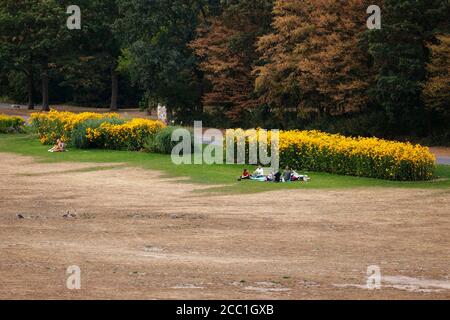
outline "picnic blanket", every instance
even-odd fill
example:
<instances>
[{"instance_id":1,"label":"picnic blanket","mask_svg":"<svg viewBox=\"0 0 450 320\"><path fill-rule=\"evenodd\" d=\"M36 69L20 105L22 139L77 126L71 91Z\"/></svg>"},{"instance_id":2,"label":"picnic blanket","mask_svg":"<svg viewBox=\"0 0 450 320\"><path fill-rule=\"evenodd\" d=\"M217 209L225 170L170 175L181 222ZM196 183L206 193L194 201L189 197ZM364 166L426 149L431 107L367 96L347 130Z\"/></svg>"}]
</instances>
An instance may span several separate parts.
<instances>
[{"instance_id":1,"label":"picnic blanket","mask_svg":"<svg viewBox=\"0 0 450 320\"><path fill-rule=\"evenodd\" d=\"M255 177L251 176L253 177L250 177L251 180L263 182L266 181L266 177L265 176L261 176Z\"/></svg>"}]
</instances>

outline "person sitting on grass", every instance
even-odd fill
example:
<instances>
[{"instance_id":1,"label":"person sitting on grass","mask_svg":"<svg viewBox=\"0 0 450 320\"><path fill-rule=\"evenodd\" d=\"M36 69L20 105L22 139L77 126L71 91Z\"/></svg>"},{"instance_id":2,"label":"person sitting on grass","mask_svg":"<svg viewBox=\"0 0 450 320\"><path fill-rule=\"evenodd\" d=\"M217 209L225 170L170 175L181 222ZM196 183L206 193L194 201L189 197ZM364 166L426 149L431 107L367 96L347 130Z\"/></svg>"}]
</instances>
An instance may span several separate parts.
<instances>
[{"instance_id":1,"label":"person sitting on grass","mask_svg":"<svg viewBox=\"0 0 450 320\"><path fill-rule=\"evenodd\" d=\"M247 169L244 169L243 173L242 174L238 180L239 181L243 180L250 179L250 174Z\"/></svg>"},{"instance_id":2,"label":"person sitting on grass","mask_svg":"<svg viewBox=\"0 0 450 320\"><path fill-rule=\"evenodd\" d=\"M260 166L259 165L253 174L252 177L257 178L263 177L264 175L264 171L262 167Z\"/></svg>"},{"instance_id":3,"label":"person sitting on grass","mask_svg":"<svg viewBox=\"0 0 450 320\"><path fill-rule=\"evenodd\" d=\"M292 170L291 179L291 181L302 181L306 182L310 180L309 176L305 175L302 175L298 174L295 170Z\"/></svg>"},{"instance_id":4,"label":"person sitting on grass","mask_svg":"<svg viewBox=\"0 0 450 320\"><path fill-rule=\"evenodd\" d=\"M277 171L274 175L274 182L278 183L281 182L281 177L282 175L280 171Z\"/></svg>"},{"instance_id":5,"label":"person sitting on grass","mask_svg":"<svg viewBox=\"0 0 450 320\"><path fill-rule=\"evenodd\" d=\"M291 177L291 181L295 182L296 181L300 181L300 177L302 177L294 170L292 170Z\"/></svg>"},{"instance_id":6,"label":"person sitting on grass","mask_svg":"<svg viewBox=\"0 0 450 320\"><path fill-rule=\"evenodd\" d=\"M56 145L52 147L52 148L47 151L51 152L64 152L65 150L65 144L61 139L57 139Z\"/></svg>"},{"instance_id":7,"label":"person sitting on grass","mask_svg":"<svg viewBox=\"0 0 450 320\"><path fill-rule=\"evenodd\" d=\"M287 165L283 174L284 183L285 182L290 182L291 180L291 176L292 172L288 166Z\"/></svg>"}]
</instances>

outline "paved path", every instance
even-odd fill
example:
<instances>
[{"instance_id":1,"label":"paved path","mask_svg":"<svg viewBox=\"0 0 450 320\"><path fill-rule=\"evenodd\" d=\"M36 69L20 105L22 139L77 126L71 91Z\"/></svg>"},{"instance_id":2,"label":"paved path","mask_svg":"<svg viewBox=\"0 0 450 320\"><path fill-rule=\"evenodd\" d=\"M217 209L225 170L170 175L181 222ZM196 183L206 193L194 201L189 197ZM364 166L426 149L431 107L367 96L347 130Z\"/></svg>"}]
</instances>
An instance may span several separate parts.
<instances>
[{"instance_id":1,"label":"paved path","mask_svg":"<svg viewBox=\"0 0 450 320\"><path fill-rule=\"evenodd\" d=\"M0 109L12 109L12 105L20 106L20 110L27 110L28 106L27 105L14 103L15 104L7 103L0 102ZM40 110L41 109L41 105L39 104L35 104L35 108L36 110Z\"/></svg>"},{"instance_id":2,"label":"paved path","mask_svg":"<svg viewBox=\"0 0 450 320\"><path fill-rule=\"evenodd\" d=\"M10 108L11 104L8 104L0 102L0 108Z\"/></svg>"},{"instance_id":3,"label":"paved path","mask_svg":"<svg viewBox=\"0 0 450 320\"><path fill-rule=\"evenodd\" d=\"M450 157L446 157L442 156L440 157L436 157L437 161L435 161L439 164L441 164L450 165Z\"/></svg>"}]
</instances>

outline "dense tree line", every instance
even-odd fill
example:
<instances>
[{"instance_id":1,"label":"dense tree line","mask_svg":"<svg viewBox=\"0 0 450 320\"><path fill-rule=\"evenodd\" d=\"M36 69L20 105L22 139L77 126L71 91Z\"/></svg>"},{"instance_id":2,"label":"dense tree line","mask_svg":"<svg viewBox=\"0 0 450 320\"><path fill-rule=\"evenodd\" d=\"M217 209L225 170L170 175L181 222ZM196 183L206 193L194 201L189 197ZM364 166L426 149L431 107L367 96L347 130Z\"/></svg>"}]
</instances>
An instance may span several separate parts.
<instances>
[{"instance_id":1,"label":"dense tree line","mask_svg":"<svg viewBox=\"0 0 450 320\"><path fill-rule=\"evenodd\" d=\"M70 30L66 27L68 0L0 0L0 95L27 103L31 109L39 100L46 110L49 101L91 105L109 105L110 109L139 103L142 108L154 108L159 104L167 105L171 118L186 122L200 118L215 126L312 128L358 135L401 136L405 135L428 136L445 142L450 140L450 61L450 5L448 0L381 0L373 2L382 8L382 29L370 30L366 27L368 1L361 0L77 0L76 4L81 8L82 29Z\"/></svg>"}]
</instances>

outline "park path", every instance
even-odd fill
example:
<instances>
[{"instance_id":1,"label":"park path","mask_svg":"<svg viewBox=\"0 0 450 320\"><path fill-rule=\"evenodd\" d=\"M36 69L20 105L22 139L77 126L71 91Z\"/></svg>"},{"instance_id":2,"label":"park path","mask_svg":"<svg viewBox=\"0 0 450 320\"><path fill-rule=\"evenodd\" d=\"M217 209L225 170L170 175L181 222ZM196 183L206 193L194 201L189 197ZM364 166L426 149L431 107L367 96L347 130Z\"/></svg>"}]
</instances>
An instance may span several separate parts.
<instances>
[{"instance_id":1,"label":"park path","mask_svg":"<svg viewBox=\"0 0 450 320\"><path fill-rule=\"evenodd\" d=\"M438 165L439 164L450 165L450 157L436 157L436 161Z\"/></svg>"}]
</instances>

